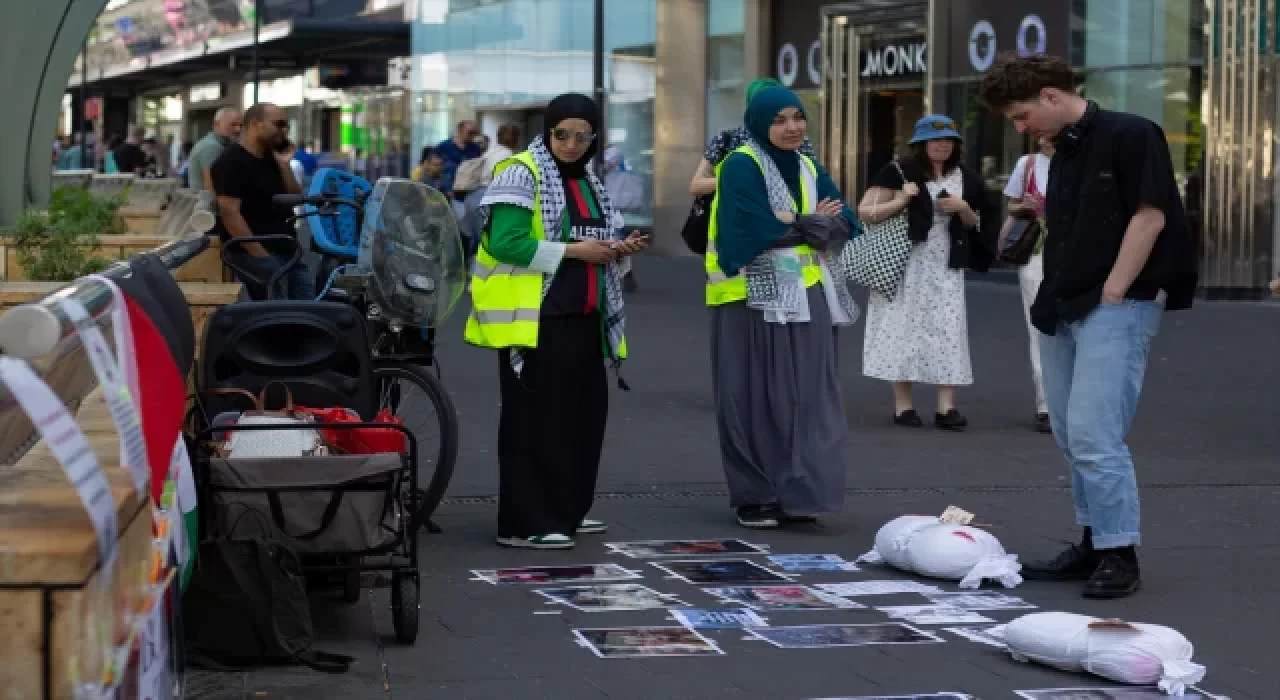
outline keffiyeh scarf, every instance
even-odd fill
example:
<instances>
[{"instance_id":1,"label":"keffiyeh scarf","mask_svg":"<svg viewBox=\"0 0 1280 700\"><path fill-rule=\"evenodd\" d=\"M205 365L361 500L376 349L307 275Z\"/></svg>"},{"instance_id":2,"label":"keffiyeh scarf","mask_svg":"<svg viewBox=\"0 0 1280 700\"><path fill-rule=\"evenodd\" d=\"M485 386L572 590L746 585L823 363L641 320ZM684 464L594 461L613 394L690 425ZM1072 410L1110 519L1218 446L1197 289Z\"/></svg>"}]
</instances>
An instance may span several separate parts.
<instances>
[{"instance_id":1,"label":"keffiyeh scarf","mask_svg":"<svg viewBox=\"0 0 1280 700\"><path fill-rule=\"evenodd\" d=\"M765 251L744 268L742 273L746 281L748 307L762 311L767 321L777 323L809 322L810 318L808 298L803 276L803 264L798 253L792 247ZM835 260L839 251L816 252L822 272L822 285L835 325L853 324L858 318L859 310L843 280L838 283L831 270L836 269ZM795 204L789 188L772 158L749 135L745 145L753 151L762 167L770 206L773 211L792 211L798 216L805 212L794 212Z\"/></svg>"},{"instance_id":2,"label":"keffiyeh scarf","mask_svg":"<svg viewBox=\"0 0 1280 700\"><path fill-rule=\"evenodd\" d=\"M549 240L555 240L564 228L564 217L568 216L563 181L558 168L542 137L538 136L530 144L528 150L537 165L538 173L535 179L525 168L508 167L493 180L481 203L483 225L487 226L490 206L494 204L510 204L534 211L535 199L539 200L542 221ZM621 364L620 351L625 332L625 314L622 288L623 271L617 262L605 264L605 293L601 311L604 317L604 330L610 350L610 358L615 369ZM591 169L586 168L586 177L601 207L606 227L571 227L571 240L622 240L624 228L622 216L614 207L607 190ZM523 351L512 347L510 361L518 376L523 368ZM542 294L544 300L551 286L554 275L544 275Z\"/></svg>"}]
</instances>

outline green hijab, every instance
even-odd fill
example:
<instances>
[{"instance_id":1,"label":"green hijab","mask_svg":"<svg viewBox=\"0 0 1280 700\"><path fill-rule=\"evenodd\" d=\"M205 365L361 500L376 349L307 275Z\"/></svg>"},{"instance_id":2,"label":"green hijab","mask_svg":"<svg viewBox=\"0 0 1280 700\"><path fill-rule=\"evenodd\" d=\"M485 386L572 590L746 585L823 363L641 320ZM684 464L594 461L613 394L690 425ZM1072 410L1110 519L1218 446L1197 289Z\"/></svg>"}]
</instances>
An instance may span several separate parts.
<instances>
[{"instance_id":1,"label":"green hijab","mask_svg":"<svg viewBox=\"0 0 1280 700\"><path fill-rule=\"evenodd\" d=\"M800 201L800 158L797 151L782 150L773 145L769 139L769 131L776 116L786 108L793 107L803 111L803 106L799 98L790 90L779 85L761 87L756 90L749 101L744 118L745 127L753 138L774 162L796 201Z\"/></svg>"},{"instance_id":2,"label":"green hijab","mask_svg":"<svg viewBox=\"0 0 1280 700\"><path fill-rule=\"evenodd\" d=\"M745 93L746 102L748 106L753 97L762 89L770 87L784 87L780 82L772 78L760 78L751 82L747 87Z\"/></svg>"}]
</instances>

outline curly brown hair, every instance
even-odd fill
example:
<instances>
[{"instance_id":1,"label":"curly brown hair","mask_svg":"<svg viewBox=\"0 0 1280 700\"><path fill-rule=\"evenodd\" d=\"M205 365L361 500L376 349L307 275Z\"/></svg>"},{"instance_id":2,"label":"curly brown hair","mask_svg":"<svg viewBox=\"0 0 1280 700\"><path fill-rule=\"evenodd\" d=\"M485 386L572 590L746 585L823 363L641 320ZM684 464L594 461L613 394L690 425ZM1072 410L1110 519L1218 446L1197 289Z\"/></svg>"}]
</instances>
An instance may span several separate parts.
<instances>
[{"instance_id":1,"label":"curly brown hair","mask_svg":"<svg viewBox=\"0 0 1280 700\"><path fill-rule=\"evenodd\" d=\"M978 87L978 95L981 102L992 110L1001 110L1014 103L1035 99L1043 88L1055 88L1068 92L1074 92L1076 77L1069 64L1060 58L1046 55L1037 55L1021 57L1011 53L1006 53L999 56L993 66L982 79Z\"/></svg>"}]
</instances>

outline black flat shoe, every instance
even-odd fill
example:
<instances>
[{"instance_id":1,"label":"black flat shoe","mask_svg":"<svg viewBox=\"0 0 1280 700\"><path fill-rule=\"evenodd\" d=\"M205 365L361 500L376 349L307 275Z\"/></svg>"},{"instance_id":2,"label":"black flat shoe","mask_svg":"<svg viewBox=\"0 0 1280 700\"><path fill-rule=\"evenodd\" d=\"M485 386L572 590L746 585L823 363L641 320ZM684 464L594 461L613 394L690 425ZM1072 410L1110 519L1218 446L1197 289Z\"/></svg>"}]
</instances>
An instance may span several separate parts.
<instances>
[{"instance_id":1,"label":"black flat shoe","mask_svg":"<svg viewBox=\"0 0 1280 700\"><path fill-rule=\"evenodd\" d=\"M894 416L893 421L895 425L907 427L923 427L923 421L914 409L908 409Z\"/></svg>"},{"instance_id":2,"label":"black flat shoe","mask_svg":"<svg viewBox=\"0 0 1280 700\"><path fill-rule=\"evenodd\" d=\"M1051 424L1049 416L1047 413L1037 413L1034 420L1034 427L1037 432L1045 434L1051 434L1052 432Z\"/></svg>"},{"instance_id":3,"label":"black flat shoe","mask_svg":"<svg viewBox=\"0 0 1280 700\"><path fill-rule=\"evenodd\" d=\"M962 431L967 427L968 423L967 418L962 415L958 410L953 408L945 413L939 413L935 414L935 426L940 429L955 431Z\"/></svg>"},{"instance_id":4,"label":"black flat shoe","mask_svg":"<svg viewBox=\"0 0 1280 700\"><path fill-rule=\"evenodd\" d=\"M1132 559L1108 550L1099 551L1100 560L1096 569L1086 582L1082 593L1083 597L1095 599L1112 599L1126 597L1138 591L1141 587L1141 574L1136 558Z\"/></svg>"},{"instance_id":5,"label":"black flat shoe","mask_svg":"<svg viewBox=\"0 0 1280 700\"><path fill-rule=\"evenodd\" d=\"M1057 582L1076 581L1087 581L1098 569L1100 559L1096 551L1073 544L1053 559L1045 561L1030 561L1023 564L1021 572L1024 579L1034 581L1053 581Z\"/></svg>"}]
</instances>

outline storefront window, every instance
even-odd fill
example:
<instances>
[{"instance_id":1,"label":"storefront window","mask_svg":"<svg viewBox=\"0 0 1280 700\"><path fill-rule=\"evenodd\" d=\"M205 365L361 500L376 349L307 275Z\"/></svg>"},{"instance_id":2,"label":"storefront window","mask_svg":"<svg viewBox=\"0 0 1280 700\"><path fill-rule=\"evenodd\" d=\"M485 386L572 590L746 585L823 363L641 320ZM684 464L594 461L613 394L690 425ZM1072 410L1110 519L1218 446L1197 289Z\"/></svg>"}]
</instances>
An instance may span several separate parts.
<instances>
[{"instance_id":1,"label":"storefront window","mask_svg":"<svg viewBox=\"0 0 1280 700\"><path fill-rule=\"evenodd\" d=\"M1073 65L1088 68L1123 66L1138 66L1199 61L1204 58L1204 42L1205 0L1072 0L1071 60Z\"/></svg>"},{"instance_id":2,"label":"storefront window","mask_svg":"<svg viewBox=\"0 0 1280 700\"><path fill-rule=\"evenodd\" d=\"M478 119L492 140L498 126L509 121L522 127L525 143L542 128L541 112L552 98L566 92L593 93L594 4L593 0L418 0L411 36L413 54L412 87L413 154L450 136L454 125L462 119ZM607 142L621 155L625 170L643 182L643 212L633 207L626 212L628 219L648 217L652 195L653 105L656 92L656 0L604 0L604 27Z\"/></svg>"},{"instance_id":3,"label":"storefront window","mask_svg":"<svg viewBox=\"0 0 1280 700\"><path fill-rule=\"evenodd\" d=\"M744 111L745 87L750 80L745 74L745 37L744 33L745 13L744 0L707 0L708 18L706 129L708 137L724 129L740 125Z\"/></svg>"}]
</instances>

